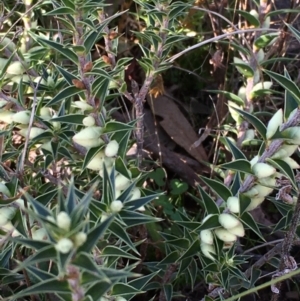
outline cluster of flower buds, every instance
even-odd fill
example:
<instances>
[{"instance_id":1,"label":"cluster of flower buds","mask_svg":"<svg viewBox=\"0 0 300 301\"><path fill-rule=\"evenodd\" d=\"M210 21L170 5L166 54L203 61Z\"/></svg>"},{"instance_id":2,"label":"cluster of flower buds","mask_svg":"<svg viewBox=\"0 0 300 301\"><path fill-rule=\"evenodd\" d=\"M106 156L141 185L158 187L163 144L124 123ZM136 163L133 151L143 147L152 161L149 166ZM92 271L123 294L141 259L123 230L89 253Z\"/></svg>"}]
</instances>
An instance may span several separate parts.
<instances>
[{"instance_id":1,"label":"cluster of flower buds","mask_svg":"<svg viewBox=\"0 0 300 301\"><path fill-rule=\"evenodd\" d=\"M212 230L209 229L200 231L201 249L202 253L208 258L214 260L213 254L215 254L214 239L214 235L225 243L223 246L227 248L233 245L233 244L237 239L238 237L242 237L245 235L245 231L243 225L236 216L230 213L221 213L218 218L220 227L216 228ZM209 216L208 216L203 220L205 221ZM236 209L238 208L233 208Z\"/></svg>"},{"instance_id":2,"label":"cluster of flower buds","mask_svg":"<svg viewBox=\"0 0 300 301\"><path fill-rule=\"evenodd\" d=\"M75 234L70 237L68 237L68 233L70 232L72 222L70 217L67 212L62 211L57 214L56 221L52 219L54 218L53 217L49 217L49 221L50 220L57 223L55 224L63 231L65 236L59 238L56 243L55 245L55 249L59 252L65 254L69 253L72 249L79 247L85 243L87 239L87 235L85 232L81 231Z\"/></svg>"}]
</instances>

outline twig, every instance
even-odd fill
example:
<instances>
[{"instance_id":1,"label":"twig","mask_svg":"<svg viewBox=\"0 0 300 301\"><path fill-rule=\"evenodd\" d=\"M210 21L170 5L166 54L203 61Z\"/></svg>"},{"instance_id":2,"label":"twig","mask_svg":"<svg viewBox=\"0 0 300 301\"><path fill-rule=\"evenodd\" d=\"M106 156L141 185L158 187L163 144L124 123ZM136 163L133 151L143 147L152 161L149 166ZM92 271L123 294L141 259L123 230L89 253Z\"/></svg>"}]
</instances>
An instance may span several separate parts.
<instances>
[{"instance_id":1,"label":"twig","mask_svg":"<svg viewBox=\"0 0 300 301\"><path fill-rule=\"evenodd\" d=\"M32 104L30 120L28 125L27 134L25 140L24 147L22 153L21 159L17 169L17 173L20 175L23 175L24 169L24 164L25 158L27 151L31 129L33 125L35 113L36 108L38 99L37 98L37 94L38 88L42 79L42 77L41 77L34 88L33 102Z\"/></svg>"},{"instance_id":2,"label":"twig","mask_svg":"<svg viewBox=\"0 0 300 301\"><path fill-rule=\"evenodd\" d=\"M293 270L297 269L297 264L292 256L290 256L290 251L292 248L296 234L296 229L297 231L298 224L300 217L300 185L298 182L298 196L294 212L292 218L290 229L286 233L284 240L281 247L281 258L280 265L278 271L274 276L281 276L288 273ZM280 293L281 282L278 282L272 289L273 292L272 301L277 301Z\"/></svg>"},{"instance_id":3,"label":"twig","mask_svg":"<svg viewBox=\"0 0 300 301\"><path fill-rule=\"evenodd\" d=\"M142 158L144 138L144 125L143 116L144 114L143 105L151 85L156 75L156 71L160 64L163 52L163 49L167 35L167 30L169 25L169 21L168 17L163 17L163 20L159 34L161 41L158 45L157 49L153 49L153 46L151 46L152 50L154 53L153 57L156 57L153 62L153 69L147 74L143 84L139 91L137 91L138 88L136 83L132 80L132 88L134 89L133 93L133 97L128 93L123 94L133 103L135 109L135 113L137 121L136 137L137 141L137 164L138 168L141 168L142 162ZM163 9L162 5L157 5L157 9Z\"/></svg>"}]
</instances>

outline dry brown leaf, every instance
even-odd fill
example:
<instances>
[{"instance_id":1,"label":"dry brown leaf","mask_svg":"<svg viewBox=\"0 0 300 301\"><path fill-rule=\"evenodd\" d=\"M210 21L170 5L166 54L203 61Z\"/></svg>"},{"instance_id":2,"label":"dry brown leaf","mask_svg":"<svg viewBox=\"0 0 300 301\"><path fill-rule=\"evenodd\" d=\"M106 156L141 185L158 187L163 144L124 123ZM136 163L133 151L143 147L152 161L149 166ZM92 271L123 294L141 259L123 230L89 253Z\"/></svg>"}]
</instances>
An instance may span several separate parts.
<instances>
[{"instance_id":1,"label":"dry brown leaf","mask_svg":"<svg viewBox=\"0 0 300 301\"><path fill-rule=\"evenodd\" d=\"M190 155L200 162L204 161L208 161L206 153L204 149L201 145L196 148L191 147L198 137L192 126L186 118L181 112L177 105L171 99L164 95L158 97L154 99L147 98L148 103L151 107L152 113L162 118L163 120L159 122L162 127L171 138L174 141L180 146L186 150Z\"/></svg>"}]
</instances>

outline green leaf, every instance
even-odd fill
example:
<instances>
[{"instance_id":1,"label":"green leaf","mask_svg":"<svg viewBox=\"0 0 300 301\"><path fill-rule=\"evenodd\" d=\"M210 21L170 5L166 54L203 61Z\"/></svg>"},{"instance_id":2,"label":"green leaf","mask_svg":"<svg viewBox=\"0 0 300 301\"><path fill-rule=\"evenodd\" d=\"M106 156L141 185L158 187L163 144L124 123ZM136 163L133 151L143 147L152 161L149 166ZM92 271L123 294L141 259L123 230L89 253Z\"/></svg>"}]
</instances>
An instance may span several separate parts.
<instances>
[{"instance_id":1,"label":"green leaf","mask_svg":"<svg viewBox=\"0 0 300 301\"><path fill-rule=\"evenodd\" d=\"M109 279L105 280L98 281L91 286L85 293L85 296L89 296L90 298L87 300L100 300L101 297L112 287L112 283L111 283L111 282Z\"/></svg>"},{"instance_id":2,"label":"green leaf","mask_svg":"<svg viewBox=\"0 0 300 301\"><path fill-rule=\"evenodd\" d=\"M136 289L141 290L146 286L149 281L155 277L158 273L159 272L156 272L149 274L145 276L139 277L130 281L128 281L128 284Z\"/></svg>"},{"instance_id":3,"label":"green leaf","mask_svg":"<svg viewBox=\"0 0 300 301\"><path fill-rule=\"evenodd\" d=\"M225 140L224 142L230 150L235 160L240 160L238 159L246 160L248 160L247 159L244 153L234 144L233 143L230 139L226 137L221 137Z\"/></svg>"},{"instance_id":4,"label":"green leaf","mask_svg":"<svg viewBox=\"0 0 300 301\"><path fill-rule=\"evenodd\" d=\"M239 194L240 210L240 214L243 214L247 208L250 204L251 203L251 199L243 194Z\"/></svg>"},{"instance_id":5,"label":"green leaf","mask_svg":"<svg viewBox=\"0 0 300 301\"><path fill-rule=\"evenodd\" d=\"M136 289L133 287L127 284L121 283L116 283L118 284L114 285L112 292L113 295L121 296L125 296L124 297L132 295L133 293L136 295L143 293L143 291ZM92 299L95 300L97 299Z\"/></svg>"},{"instance_id":6,"label":"green leaf","mask_svg":"<svg viewBox=\"0 0 300 301\"><path fill-rule=\"evenodd\" d=\"M235 12L235 13L239 14L246 19L249 23L255 27L259 27L260 25L260 23L258 19L254 16L248 12L243 10L236 10L230 9L230 10Z\"/></svg>"},{"instance_id":7,"label":"green leaf","mask_svg":"<svg viewBox=\"0 0 300 301\"><path fill-rule=\"evenodd\" d=\"M244 159L240 159L236 160L220 165L221 168L229 169L230 170L234 170L240 172L246 173L253 174L251 167L251 165L249 161Z\"/></svg>"},{"instance_id":8,"label":"green leaf","mask_svg":"<svg viewBox=\"0 0 300 301\"><path fill-rule=\"evenodd\" d=\"M254 76L254 72L253 70L248 64L244 63L232 63L237 69L241 74L248 78L252 77Z\"/></svg>"},{"instance_id":9,"label":"green leaf","mask_svg":"<svg viewBox=\"0 0 300 301\"><path fill-rule=\"evenodd\" d=\"M243 215L241 215L240 219L243 223L246 226L254 232L264 241L266 241L265 240L258 227L257 224L253 218L250 213L246 212L244 212Z\"/></svg>"},{"instance_id":10,"label":"green leaf","mask_svg":"<svg viewBox=\"0 0 300 301\"><path fill-rule=\"evenodd\" d=\"M196 239L183 255L177 260L177 262L181 262L180 261L189 257L194 256L200 252L200 243L199 239Z\"/></svg>"},{"instance_id":11,"label":"green leaf","mask_svg":"<svg viewBox=\"0 0 300 301\"><path fill-rule=\"evenodd\" d=\"M173 285L171 284L165 284L163 285L163 289L165 296L165 300L167 301L171 301L173 297Z\"/></svg>"},{"instance_id":12,"label":"green leaf","mask_svg":"<svg viewBox=\"0 0 300 301\"><path fill-rule=\"evenodd\" d=\"M270 33L262 35L254 41L254 45L259 49L264 48L273 42L273 40L277 38L278 37L280 33L278 32L274 33Z\"/></svg>"},{"instance_id":13,"label":"green leaf","mask_svg":"<svg viewBox=\"0 0 300 301\"><path fill-rule=\"evenodd\" d=\"M87 240L84 245L80 246L77 251L78 252L89 252L93 249L96 244L98 240L105 232L114 219L114 215L111 215L105 220L97 225L92 229L88 232L87 236Z\"/></svg>"},{"instance_id":14,"label":"green leaf","mask_svg":"<svg viewBox=\"0 0 300 301\"><path fill-rule=\"evenodd\" d=\"M42 38L35 34L30 31L28 33L30 34L33 39L44 45L49 46L60 53L66 58L70 60L77 65L78 63L78 58L76 54L71 50L67 48L63 47L65 46L61 44L53 41Z\"/></svg>"},{"instance_id":15,"label":"green leaf","mask_svg":"<svg viewBox=\"0 0 300 301\"><path fill-rule=\"evenodd\" d=\"M134 252L138 255L140 256L139 252L136 249L125 229L118 224L117 222L112 222L109 228L109 231L113 233L115 235L122 241Z\"/></svg>"},{"instance_id":16,"label":"green leaf","mask_svg":"<svg viewBox=\"0 0 300 301\"><path fill-rule=\"evenodd\" d=\"M118 247L114 246L108 246L104 248L101 254L101 256L107 257L111 257L126 258L134 260L139 260L139 258L134 256L131 254L127 252L126 252Z\"/></svg>"},{"instance_id":17,"label":"green leaf","mask_svg":"<svg viewBox=\"0 0 300 301\"><path fill-rule=\"evenodd\" d=\"M11 221L11 223L15 226L16 230L22 234L25 238L27 235L27 231L24 226L23 219L24 214L22 213L20 209L19 208L16 212L16 213Z\"/></svg>"},{"instance_id":18,"label":"green leaf","mask_svg":"<svg viewBox=\"0 0 300 301\"><path fill-rule=\"evenodd\" d=\"M266 161L267 162L274 166L274 167L279 169L291 182L294 188L294 189L298 190L297 185L295 179L294 173L290 166L285 161L278 159L273 159L267 158Z\"/></svg>"},{"instance_id":19,"label":"green leaf","mask_svg":"<svg viewBox=\"0 0 300 301\"><path fill-rule=\"evenodd\" d=\"M171 188L170 194L171 193L173 195L180 195L187 191L188 189L188 184L177 179L172 179L170 184Z\"/></svg>"},{"instance_id":20,"label":"green leaf","mask_svg":"<svg viewBox=\"0 0 300 301\"><path fill-rule=\"evenodd\" d=\"M217 194L221 199L226 200L232 195L231 191L225 185L220 182L216 180L210 179L206 177L200 176L200 177L205 184L209 186L209 188Z\"/></svg>"},{"instance_id":21,"label":"green leaf","mask_svg":"<svg viewBox=\"0 0 300 301\"><path fill-rule=\"evenodd\" d=\"M202 199L204 205L206 210L207 214L220 214L219 208L218 207L213 199L205 192L203 188L199 185L198 188L200 192Z\"/></svg>"},{"instance_id":22,"label":"green leaf","mask_svg":"<svg viewBox=\"0 0 300 301\"><path fill-rule=\"evenodd\" d=\"M100 280L105 280L109 281L109 279L104 279L106 278L105 272L104 274L101 269L99 269L95 262L95 261L92 257L91 259L91 255L86 253L80 253L80 254L76 256L76 258L71 263L77 266L83 271L85 271L93 275L93 277L98 276Z\"/></svg>"},{"instance_id":23,"label":"green leaf","mask_svg":"<svg viewBox=\"0 0 300 301\"><path fill-rule=\"evenodd\" d=\"M227 99L234 101L237 105L244 106L245 104L244 100L235 94L227 91L217 90L207 90L207 92L220 94L224 95Z\"/></svg>"},{"instance_id":24,"label":"green leaf","mask_svg":"<svg viewBox=\"0 0 300 301\"><path fill-rule=\"evenodd\" d=\"M238 109L234 107L231 108L233 109L240 113L248 122L252 124L262 137L265 141L266 139L266 127L262 122L261 120L260 120L255 116L254 115L242 110Z\"/></svg>"},{"instance_id":25,"label":"green leaf","mask_svg":"<svg viewBox=\"0 0 300 301\"><path fill-rule=\"evenodd\" d=\"M281 75L271 71L264 70L264 71L267 75L273 79L285 89L293 96L295 101L297 101L298 105L300 105L300 91L297 85L291 80L285 76Z\"/></svg>"},{"instance_id":26,"label":"green leaf","mask_svg":"<svg viewBox=\"0 0 300 301\"><path fill-rule=\"evenodd\" d=\"M86 168L86 167L90 162L102 149L100 146L100 148L98 147L92 147L94 148L90 148L87 152L84 158L83 164L82 166L82 170L83 172ZM99 169L100 171L100 166Z\"/></svg>"},{"instance_id":27,"label":"green leaf","mask_svg":"<svg viewBox=\"0 0 300 301\"><path fill-rule=\"evenodd\" d=\"M207 219L203 222L201 226L197 228L198 233L199 232L203 230L210 229L212 229L217 228L221 226L219 222L219 214L215 214L205 218Z\"/></svg>"},{"instance_id":28,"label":"green leaf","mask_svg":"<svg viewBox=\"0 0 300 301\"><path fill-rule=\"evenodd\" d=\"M67 87L61 91L51 100L45 105L49 107L50 107L55 104L63 100L75 95L76 95L83 91L82 90L77 88L74 86L71 86Z\"/></svg>"},{"instance_id":29,"label":"green leaf","mask_svg":"<svg viewBox=\"0 0 300 301\"><path fill-rule=\"evenodd\" d=\"M107 122L104 129L104 133L111 133L119 131L128 131L134 129L134 126L132 125L119 122L115 121L109 121L111 122Z\"/></svg>"},{"instance_id":30,"label":"green leaf","mask_svg":"<svg viewBox=\"0 0 300 301\"><path fill-rule=\"evenodd\" d=\"M78 114L70 114L72 115L67 115L56 117L51 119L51 122L61 122L65 123L70 124L82 125L82 122L86 115Z\"/></svg>"},{"instance_id":31,"label":"green leaf","mask_svg":"<svg viewBox=\"0 0 300 301\"><path fill-rule=\"evenodd\" d=\"M131 209L129 210L136 210L141 207L146 205L153 200L157 198L163 194L155 194L147 196L143 197L138 198L140 199L130 200L124 203L125 207L126 205L126 209L129 208Z\"/></svg>"},{"instance_id":32,"label":"green leaf","mask_svg":"<svg viewBox=\"0 0 300 301\"><path fill-rule=\"evenodd\" d=\"M178 239L168 240L167 239L166 244L171 245L176 247L176 249L178 248L183 249L187 249L189 246L189 240L184 238L176 238Z\"/></svg>"},{"instance_id":33,"label":"green leaf","mask_svg":"<svg viewBox=\"0 0 300 301\"><path fill-rule=\"evenodd\" d=\"M71 294L71 291L67 280L63 280L51 279L36 284L29 287L23 290L16 294L10 299L11 301L16 300L23 297L31 295L43 294L52 293L67 294Z\"/></svg>"},{"instance_id":34,"label":"green leaf","mask_svg":"<svg viewBox=\"0 0 300 301\"><path fill-rule=\"evenodd\" d=\"M66 70L58 65L54 64L53 64L58 71L63 77L68 84L68 85L73 86L72 80L75 79L76 79L78 78L71 73Z\"/></svg>"},{"instance_id":35,"label":"green leaf","mask_svg":"<svg viewBox=\"0 0 300 301\"><path fill-rule=\"evenodd\" d=\"M52 214L50 210L37 201L32 198L32 197L27 194L26 197L28 200L32 205L36 213L42 217L47 218L47 216L52 216Z\"/></svg>"},{"instance_id":36,"label":"green leaf","mask_svg":"<svg viewBox=\"0 0 300 301\"><path fill-rule=\"evenodd\" d=\"M58 8L53 10L49 12L46 12L45 15L48 16L64 15L71 14L69 15L74 15L75 13L76 12L72 9L67 7L60 7Z\"/></svg>"},{"instance_id":37,"label":"green leaf","mask_svg":"<svg viewBox=\"0 0 300 301\"><path fill-rule=\"evenodd\" d=\"M284 109L284 120L286 121L290 115L292 111L298 107L298 103L294 96L292 95L288 89L285 89ZM284 69L284 76L289 80L291 80L290 76L285 67Z\"/></svg>"}]
</instances>

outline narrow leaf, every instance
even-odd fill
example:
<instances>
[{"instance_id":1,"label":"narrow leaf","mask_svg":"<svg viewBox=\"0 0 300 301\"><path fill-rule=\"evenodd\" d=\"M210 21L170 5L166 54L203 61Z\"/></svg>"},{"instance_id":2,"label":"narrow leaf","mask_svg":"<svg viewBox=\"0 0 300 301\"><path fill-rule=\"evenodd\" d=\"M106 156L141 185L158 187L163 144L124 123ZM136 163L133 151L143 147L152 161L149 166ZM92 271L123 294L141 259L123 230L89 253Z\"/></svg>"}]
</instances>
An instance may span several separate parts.
<instances>
[{"instance_id":1,"label":"narrow leaf","mask_svg":"<svg viewBox=\"0 0 300 301\"><path fill-rule=\"evenodd\" d=\"M216 180L210 179L206 177L201 176L202 181L206 183L205 184L209 186L209 188L215 192L221 199L226 200L232 195L231 191L225 185L220 182Z\"/></svg>"},{"instance_id":2,"label":"narrow leaf","mask_svg":"<svg viewBox=\"0 0 300 301\"><path fill-rule=\"evenodd\" d=\"M232 107L232 109L233 109L240 113L247 121L253 125L260 134L265 141L266 138L266 127L262 122L261 120L260 120L255 116L254 115L239 109Z\"/></svg>"}]
</instances>

